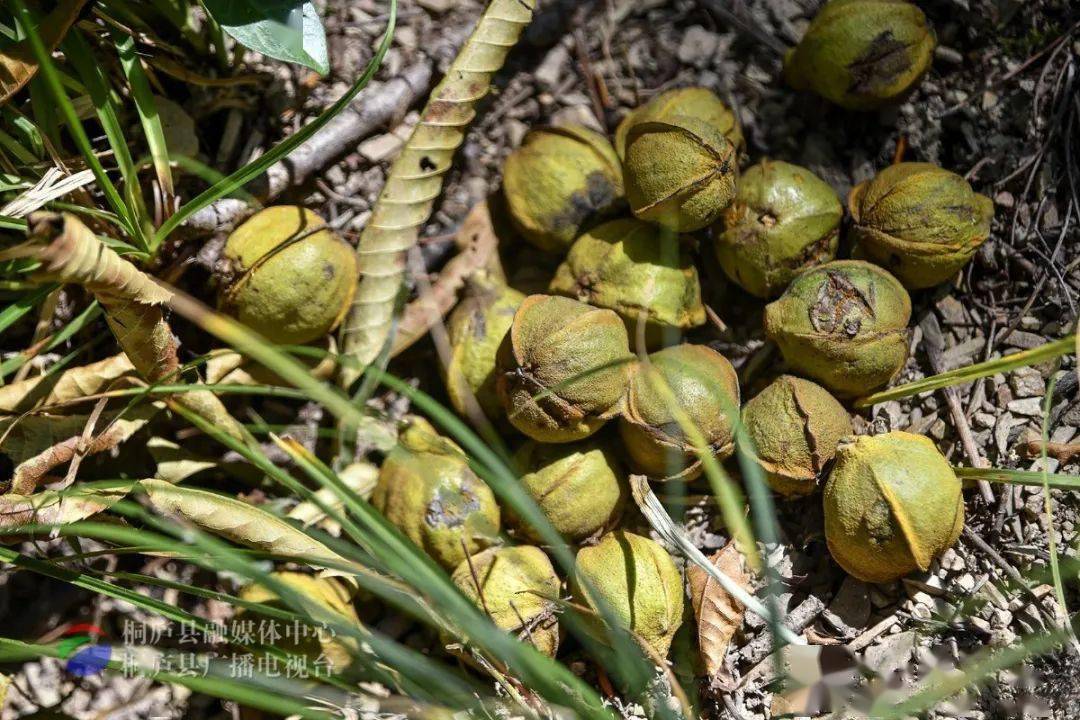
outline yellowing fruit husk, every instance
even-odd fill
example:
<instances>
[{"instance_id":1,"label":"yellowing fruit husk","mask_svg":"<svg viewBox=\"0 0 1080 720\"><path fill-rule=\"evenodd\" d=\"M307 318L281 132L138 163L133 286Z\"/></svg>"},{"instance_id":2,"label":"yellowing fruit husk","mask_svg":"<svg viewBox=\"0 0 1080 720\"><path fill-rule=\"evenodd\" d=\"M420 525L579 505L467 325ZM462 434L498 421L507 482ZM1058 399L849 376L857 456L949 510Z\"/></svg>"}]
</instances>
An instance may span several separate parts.
<instances>
[{"instance_id":1,"label":"yellowing fruit husk","mask_svg":"<svg viewBox=\"0 0 1080 720\"><path fill-rule=\"evenodd\" d=\"M625 158L625 150L629 130L637 123L652 120L663 121L667 118L675 116L684 116L698 119L712 126L725 136L739 150L744 146L744 140L741 127L735 115L727 106L712 90L702 87L689 87L669 90L659 94L643 105L626 115L616 128L615 135L615 148L619 158Z\"/></svg>"},{"instance_id":2,"label":"yellowing fruit husk","mask_svg":"<svg viewBox=\"0 0 1080 720\"><path fill-rule=\"evenodd\" d=\"M551 281L550 292L572 297L595 306L613 309L625 320L630 336L634 338L638 322L644 322L647 345L656 346L663 340L676 341L681 331L704 324L705 316L697 270L689 254L676 237L666 237L653 226L634 219L621 219L604 223L577 239Z\"/></svg>"},{"instance_id":3,"label":"yellowing fruit husk","mask_svg":"<svg viewBox=\"0 0 1080 720\"><path fill-rule=\"evenodd\" d=\"M222 290L219 301L220 308L275 344L303 344L324 336L336 327L348 309L357 285L358 263L354 249L325 227L325 222L310 210L296 206L277 206L263 209L233 231L225 244L223 255L231 267L232 279Z\"/></svg>"},{"instance_id":4,"label":"yellowing fruit husk","mask_svg":"<svg viewBox=\"0 0 1080 720\"><path fill-rule=\"evenodd\" d=\"M598 612L600 607L597 597L605 603L617 622L634 633L662 657L667 655L674 635L682 621L684 597L681 575L667 551L651 539L622 530L606 534L597 545L583 548L577 553L575 574L571 582L573 593L578 602ZM586 580L591 588L586 590Z\"/></svg>"},{"instance_id":5,"label":"yellowing fruit husk","mask_svg":"<svg viewBox=\"0 0 1080 720\"><path fill-rule=\"evenodd\" d=\"M563 252L584 229L616 211L625 202L621 166L613 147L603 135L582 126L535 128L527 134L522 145L507 158L504 169L503 191L514 224L525 238L538 247L549 252Z\"/></svg>"},{"instance_id":6,"label":"yellowing fruit husk","mask_svg":"<svg viewBox=\"0 0 1080 720\"><path fill-rule=\"evenodd\" d=\"M519 481L557 531L566 539L573 542L584 540L612 527L620 517L628 495L625 473L616 455L602 443L591 439L585 442L566 445L545 445L529 441L515 453L515 459L523 474ZM529 524L510 513L506 522L515 528L518 535L535 543L542 539Z\"/></svg>"},{"instance_id":7,"label":"yellowing fruit husk","mask_svg":"<svg viewBox=\"0 0 1080 720\"><path fill-rule=\"evenodd\" d=\"M776 342L788 364L799 374L816 380L839 397L850 397L865 394L887 383L903 366L907 358L911 305L908 293L892 275L875 265L862 261L842 260L811 268L795 278L781 297L766 307L764 320L767 335Z\"/></svg>"},{"instance_id":8,"label":"yellowing fruit husk","mask_svg":"<svg viewBox=\"0 0 1080 720\"><path fill-rule=\"evenodd\" d=\"M914 87L931 65L936 41L934 33L922 11L915 5L904 0L830 0L814 18L799 44L786 55L784 71L788 83L795 89L810 90L847 109L870 110L900 101Z\"/></svg>"},{"instance_id":9,"label":"yellowing fruit husk","mask_svg":"<svg viewBox=\"0 0 1080 720\"><path fill-rule=\"evenodd\" d=\"M627 198L633 213L639 219L655 223L673 232L691 232L705 228L714 222L734 197L737 174L736 151L734 145L718 130L704 121L675 114L662 121L648 120L634 124L628 132L624 168Z\"/></svg>"},{"instance_id":10,"label":"yellowing fruit husk","mask_svg":"<svg viewBox=\"0 0 1080 720\"><path fill-rule=\"evenodd\" d=\"M555 612L561 584L549 559L541 549L533 546L518 546L488 549L465 560L453 571L452 580L463 592L487 613L498 627L513 634L523 641L530 642L541 652L550 657L556 656L559 643L559 629Z\"/></svg>"},{"instance_id":11,"label":"yellowing fruit husk","mask_svg":"<svg viewBox=\"0 0 1080 720\"><path fill-rule=\"evenodd\" d=\"M622 320L611 310L595 308L575 300L558 296L532 295L524 300L515 315L513 323L499 350L497 387L508 419L519 431L540 442L570 442L588 437L619 411L633 358L629 351L627 332Z\"/></svg>"},{"instance_id":12,"label":"yellowing fruit husk","mask_svg":"<svg viewBox=\"0 0 1080 720\"><path fill-rule=\"evenodd\" d=\"M898 579L917 569L927 571L932 561L955 542L963 528L964 510L961 483L946 460L929 439L923 436L898 431L872 437L860 437L840 447L834 467L824 489L825 531L830 554L845 571L861 580L880 583Z\"/></svg>"},{"instance_id":13,"label":"yellowing fruit husk","mask_svg":"<svg viewBox=\"0 0 1080 720\"><path fill-rule=\"evenodd\" d=\"M854 222L853 236L866 257L888 269L908 288L915 289L931 287L950 279L966 264L989 235L994 208L991 198L974 192L968 182L960 176L929 163L901 163L887 167L870 180L853 187L849 197L849 208Z\"/></svg>"},{"instance_id":14,"label":"yellowing fruit husk","mask_svg":"<svg viewBox=\"0 0 1080 720\"><path fill-rule=\"evenodd\" d=\"M451 313L447 323L447 329L451 351L449 360L443 372L449 398L457 413L470 417L469 398L474 398L487 419L494 421L502 415L502 406L496 390L496 357L498 349L513 321L514 314L524 299L525 295L503 283L492 280L472 284L468 294Z\"/></svg>"},{"instance_id":15,"label":"yellowing fruit husk","mask_svg":"<svg viewBox=\"0 0 1080 720\"><path fill-rule=\"evenodd\" d=\"M714 245L718 261L728 277L750 293L761 298L772 298L782 292L795 276L807 268L834 259L837 250L843 209L831 187L807 169L784 162L765 160L743 171L738 184L735 199L723 214L721 222L714 233Z\"/></svg>"},{"instance_id":16,"label":"yellowing fruit husk","mask_svg":"<svg viewBox=\"0 0 1080 720\"><path fill-rule=\"evenodd\" d=\"M701 462L682 422L689 422L702 434L710 452L719 459L729 456L734 450L732 414L738 413L740 393L737 376L729 361L717 352L704 345L682 344L650 354L647 363L640 363L632 378L619 424L620 434L634 469L656 479L692 479L701 473Z\"/></svg>"},{"instance_id":17,"label":"yellowing fruit husk","mask_svg":"<svg viewBox=\"0 0 1080 720\"><path fill-rule=\"evenodd\" d=\"M840 440L854 433L850 415L840 403L822 387L810 381L783 374L743 406L742 421L758 462L766 472L766 480L772 489L786 496L806 495L816 489L818 479L828 463L832 460Z\"/></svg>"},{"instance_id":18,"label":"yellowing fruit husk","mask_svg":"<svg viewBox=\"0 0 1080 720\"><path fill-rule=\"evenodd\" d=\"M438 435L427 422L419 418L412 418L383 463L371 502L385 517L444 568L453 569L467 556L484 549L497 539L500 527L500 511L492 491L470 468L466 457L456 445Z\"/></svg>"}]
</instances>

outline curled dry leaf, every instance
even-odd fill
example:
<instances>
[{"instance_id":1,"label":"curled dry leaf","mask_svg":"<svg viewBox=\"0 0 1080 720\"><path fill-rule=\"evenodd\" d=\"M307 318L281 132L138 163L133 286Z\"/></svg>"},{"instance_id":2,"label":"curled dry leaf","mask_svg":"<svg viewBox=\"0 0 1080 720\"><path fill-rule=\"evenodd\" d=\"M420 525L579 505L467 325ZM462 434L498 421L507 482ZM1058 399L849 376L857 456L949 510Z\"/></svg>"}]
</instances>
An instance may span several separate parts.
<instances>
[{"instance_id":1,"label":"curled dry leaf","mask_svg":"<svg viewBox=\"0 0 1080 720\"><path fill-rule=\"evenodd\" d=\"M687 571L690 596L698 629L698 642L702 660L710 681L714 680L724 672L724 657L733 636L742 623L745 607L701 567L691 564ZM750 588L750 577L745 567L745 558L732 541L709 559L714 566L749 592Z\"/></svg>"},{"instance_id":2,"label":"curled dry leaf","mask_svg":"<svg viewBox=\"0 0 1080 720\"><path fill-rule=\"evenodd\" d=\"M16 415L38 408L71 402L92 395L130 385L129 379L136 373L126 354L119 354L90 364L73 368L56 374L26 379L0 388L0 415Z\"/></svg>"},{"instance_id":3,"label":"curled dry leaf","mask_svg":"<svg viewBox=\"0 0 1080 720\"><path fill-rule=\"evenodd\" d=\"M5 48L0 54L0 104L4 103L24 86L37 73L38 65L29 41L25 39ZM77 18L86 0L60 0L49 14L40 21L38 28L44 44L50 49L55 48Z\"/></svg>"},{"instance_id":4,"label":"curled dry leaf","mask_svg":"<svg viewBox=\"0 0 1080 720\"><path fill-rule=\"evenodd\" d=\"M28 524L62 525L81 521L107 509L124 497L130 490L130 484L113 488L75 488L62 492L47 490L30 495L9 494L0 496L0 529L7 529Z\"/></svg>"},{"instance_id":5,"label":"curled dry leaf","mask_svg":"<svg viewBox=\"0 0 1080 720\"><path fill-rule=\"evenodd\" d=\"M305 559L313 567L326 567L318 561L327 561L333 564L351 564L347 560L285 520L267 511L237 499L204 490L177 486L161 480L149 479L140 482L152 507L160 513L181 518L206 531L242 545L271 553Z\"/></svg>"},{"instance_id":6,"label":"curled dry leaf","mask_svg":"<svg viewBox=\"0 0 1080 720\"><path fill-rule=\"evenodd\" d=\"M358 462L350 464L338 473L340 481L358 496L366 500L370 497L378 481L379 469L376 465L365 462ZM298 504L288 513L288 517L298 521L306 527L316 525L330 534L336 536L340 535L340 525L328 517L326 513L315 501L306 501ZM325 487L315 492L315 497L326 507L339 511L344 507L344 500L337 490L331 487Z\"/></svg>"}]
</instances>

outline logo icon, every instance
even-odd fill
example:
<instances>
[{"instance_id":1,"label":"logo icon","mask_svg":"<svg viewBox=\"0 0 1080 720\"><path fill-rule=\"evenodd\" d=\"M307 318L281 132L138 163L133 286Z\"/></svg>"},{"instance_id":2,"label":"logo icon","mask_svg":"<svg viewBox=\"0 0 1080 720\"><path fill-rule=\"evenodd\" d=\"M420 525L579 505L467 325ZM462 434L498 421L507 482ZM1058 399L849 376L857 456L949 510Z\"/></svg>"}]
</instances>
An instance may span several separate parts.
<instances>
[{"instance_id":1,"label":"logo icon","mask_svg":"<svg viewBox=\"0 0 1080 720\"><path fill-rule=\"evenodd\" d=\"M97 639L105 637L105 633L98 627L90 624L76 624L64 631L58 646L60 657L66 660L65 669L70 673L79 677L87 677L101 673L107 665L111 657L112 646L105 644L97 644Z\"/></svg>"}]
</instances>

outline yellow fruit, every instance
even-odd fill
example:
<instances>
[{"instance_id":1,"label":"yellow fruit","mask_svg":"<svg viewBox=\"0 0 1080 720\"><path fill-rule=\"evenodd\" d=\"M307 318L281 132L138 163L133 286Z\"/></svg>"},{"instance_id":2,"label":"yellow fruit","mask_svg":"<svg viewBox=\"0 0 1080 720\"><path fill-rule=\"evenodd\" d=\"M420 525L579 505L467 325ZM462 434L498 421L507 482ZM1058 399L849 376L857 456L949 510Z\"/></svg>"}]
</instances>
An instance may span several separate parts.
<instances>
[{"instance_id":1,"label":"yellow fruit","mask_svg":"<svg viewBox=\"0 0 1080 720\"><path fill-rule=\"evenodd\" d=\"M336 327L348 309L357 285L358 263L354 249L334 234L314 212L298 206L275 206L260 211L240 226L228 237L223 253L232 277L220 294L220 308L275 344L303 344L324 336Z\"/></svg>"},{"instance_id":2,"label":"yellow fruit","mask_svg":"<svg viewBox=\"0 0 1080 720\"><path fill-rule=\"evenodd\" d=\"M695 118L711 125L724 135L738 150L743 148L744 140L741 127L736 116L714 92L705 87L688 87L669 90L659 94L643 105L625 116L616 128L615 137L615 148L619 158L624 158L627 138L630 128L635 124L649 120L659 120L678 115Z\"/></svg>"}]
</instances>

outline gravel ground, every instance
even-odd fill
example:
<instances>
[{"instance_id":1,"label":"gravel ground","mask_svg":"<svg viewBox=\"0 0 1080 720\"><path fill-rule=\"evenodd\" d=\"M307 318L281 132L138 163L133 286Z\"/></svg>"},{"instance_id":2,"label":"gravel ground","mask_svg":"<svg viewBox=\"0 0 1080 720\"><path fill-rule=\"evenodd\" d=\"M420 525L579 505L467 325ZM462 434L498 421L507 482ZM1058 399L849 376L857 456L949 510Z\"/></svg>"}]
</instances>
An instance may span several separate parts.
<instances>
[{"instance_id":1,"label":"gravel ground","mask_svg":"<svg viewBox=\"0 0 1080 720\"><path fill-rule=\"evenodd\" d=\"M736 30L693 0L546 0L479 114L425 236L425 256L434 274L452 247L448 239L471 206L498 189L501 163L532 125L581 122L610 132L629 109L667 88L696 84L712 88L739 110L752 161L768 156L805 165L826 179L840 195L893 160L900 144L905 159L935 162L964 175L997 205L993 233L958 283L915 294L913 350L901 382L933 374L925 340L941 335L945 370L1040 345L1070 332L1080 291L1080 105L1077 101L1080 69L1080 9L1070 0L943 0L919 3L934 23L940 43L932 72L901 107L867 115L844 112L812 96L796 94L777 81L780 57L760 35L789 45L799 38L818 4L812 0L736 0L730 4L744 25ZM1062 614L1048 581L1048 533L1055 532L1060 554L1076 558L1077 507L1076 494L1053 491L1053 529L1047 522L1041 489L995 486L991 503L974 488L967 492L968 533L927 573L875 587L847 577L828 559L817 502L780 503L781 545L768 549L784 583L782 603L813 649L792 664L824 668L815 696L836 712L847 703L843 673L857 660L880 687L901 687L984 648L1005 646L1024 635L1055 626ZM1058 454L1046 460L1048 471L1077 474L1080 464L1074 441L1080 421L1074 358L1059 366L1039 366L958 388L959 423L942 392L880 405L856 418L859 431L909 430L930 435L955 464L1040 470L1043 460L1029 457L1027 443L1040 432L1042 405L1053 380L1049 432ZM198 124L202 156L222 168L241 163L339 96L366 61L383 20L382 4L366 0L330 0L325 14L333 63L331 82L319 83L308 73L251 57L252 70L274 76L274 83L197 90L179 101ZM237 717L229 709L173 690L123 680L74 685L53 660L25 665L2 717L11 718L60 702L73 717ZM931 718L1075 717L1080 691L1077 651L1071 647L996 676L984 689L935 710ZM320 211L349 237L357 237L416 108L285 197ZM780 709L762 621L748 614L725 658L729 676L716 688L701 687L709 718L765 718ZM401 27L379 78L385 82L434 55L435 67L443 69L482 5L472 0L402 0ZM701 261L706 301L727 325L721 332L712 326L699 337L723 351L747 377L746 398L763 383L754 366L773 364L760 327L761 306L729 291L704 252ZM51 583L48 603L34 603L44 590L21 575L4 579L0 592L4 621L45 629L80 608L115 625L132 616L116 603ZM727 542L707 500L699 499L686 510L685 527L707 554ZM425 340L399 358L397 370L438 393L433 346ZM505 265L523 286L552 262L527 248L503 248ZM430 635L378 615L370 620L412 643L432 643ZM277 403L259 412L297 422L295 408ZM168 578L190 571L156 561L149 570ZM188 266L184 284L195 287L207 280L204 269ZM204 341L179 325L186 349L196 354ZM1068 578L1068 605L1078 602L1074 571ZM1010 579L1018 573L1035 578L1025 590ZM595 672L580 658L569 658L576 671ZM178 245L177 266L194 253ZM641 711L615 703L629 717ZM964 424L974 442L960 441Z\"/></svg>"}]
</instances>

